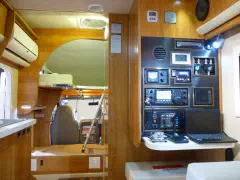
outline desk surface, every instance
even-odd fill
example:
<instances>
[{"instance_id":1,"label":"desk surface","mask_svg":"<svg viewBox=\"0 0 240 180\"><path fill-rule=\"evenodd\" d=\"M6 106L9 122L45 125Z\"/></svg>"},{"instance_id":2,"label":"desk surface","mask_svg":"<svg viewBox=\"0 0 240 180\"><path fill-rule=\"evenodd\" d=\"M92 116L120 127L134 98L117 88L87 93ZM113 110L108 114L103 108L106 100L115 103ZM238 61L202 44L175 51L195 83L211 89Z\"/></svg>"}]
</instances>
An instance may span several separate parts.
<instances>
[{"instance_id":1,"label":"desk surface","mask_svg":"<svg viewBox=\"0 0 240 180\"><path fill-rule=\"evenodd\" d=\"M143 137L143 140L146 147L153 150L163 151L167 151L184 150L192 150L209 149L224 149L233 148L235 147L235 143L214 143L202 144L198 144L190 140L189 139L189 143L181 144L176 144L170 141L168 141L165 143L152 143L150 139L146 137Z\"/></svg>"}]
</instances>

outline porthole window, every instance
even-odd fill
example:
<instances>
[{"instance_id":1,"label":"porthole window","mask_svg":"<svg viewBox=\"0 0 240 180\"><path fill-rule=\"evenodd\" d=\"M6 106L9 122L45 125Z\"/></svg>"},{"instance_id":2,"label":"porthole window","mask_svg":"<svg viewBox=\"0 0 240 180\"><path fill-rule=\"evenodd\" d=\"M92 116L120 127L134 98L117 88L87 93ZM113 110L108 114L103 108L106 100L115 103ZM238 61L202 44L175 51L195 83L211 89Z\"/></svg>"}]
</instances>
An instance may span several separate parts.
<instances>
[{"instance_id":1,"label":"porthole window","mask_svg":"<svg viewBox=\"0 0 240 180\"><path fill-rule=\"evenodd\" d=\"M0 64L0 103L0 119L10 119L11 117L11 107L12 103L11 99L12 93L12 76L10 70L6 67Z\"/></svg>"}]
</instances>

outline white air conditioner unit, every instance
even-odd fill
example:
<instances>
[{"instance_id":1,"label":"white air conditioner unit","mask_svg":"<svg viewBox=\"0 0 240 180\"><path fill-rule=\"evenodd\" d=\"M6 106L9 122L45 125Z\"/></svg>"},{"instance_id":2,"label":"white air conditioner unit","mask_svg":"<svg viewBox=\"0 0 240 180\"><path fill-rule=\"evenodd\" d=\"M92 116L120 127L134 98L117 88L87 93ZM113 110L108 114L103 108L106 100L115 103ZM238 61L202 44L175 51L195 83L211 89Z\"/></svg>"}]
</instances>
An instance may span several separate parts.
<instances>
[{"instance_id":1,"label":"white air conditioner unit","mask_svg":"<svg viewBox=\"0 0 240 180\"><path fill-rule=\"evenodd\" d=\"M4 51L2 56L7 59L13 62L22 66L26 67L30 66L30 63L36 60L38 56L38 45L21 29L15 22L14 28L11 39L10 40L5 50Z\"/></svg>"},{"instance_id":2,"label":"white air conditioner unit","mask_svg":"<svg viewBox=\"0 0 240 180\"><path fill-rule=\"evenodd\" d=\"M59 74L55 73L53 74L44 74L40 75L39 84L39 86L58 87L72 87L73 83L73 78L71 74Z\"/></svg>"}]
</instances>

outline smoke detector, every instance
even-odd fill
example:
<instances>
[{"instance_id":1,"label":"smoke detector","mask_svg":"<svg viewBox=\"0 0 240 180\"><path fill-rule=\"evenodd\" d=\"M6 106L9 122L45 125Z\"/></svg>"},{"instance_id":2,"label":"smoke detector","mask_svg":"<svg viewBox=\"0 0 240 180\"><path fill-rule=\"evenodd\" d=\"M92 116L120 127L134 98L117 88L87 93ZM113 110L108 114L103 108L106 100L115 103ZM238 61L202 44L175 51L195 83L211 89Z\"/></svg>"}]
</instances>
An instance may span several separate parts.
<instances>
[{"instance_id":1,"label":"smoke detector","mask_svg":"<svg viewBox=\"0 0 240 180\"><path fill-rule=\"evenodd\" d=\"M91 4L88 6L88 10L92 12L99 13L104 11L104 9L102 5L100 4Z\"/></svg>"},{"instance_id":2,"label":"smoke detector","mask_svg":"<svg viewBox=\"0 0 240 180\"><path fill-rule=\"evenodd\" d=\"M92 16L88 17L85 17L81 19L80 20L80 28L98 29L104 29L108 24L108 19L104 17Z\"/></svg>"}]
</instances>

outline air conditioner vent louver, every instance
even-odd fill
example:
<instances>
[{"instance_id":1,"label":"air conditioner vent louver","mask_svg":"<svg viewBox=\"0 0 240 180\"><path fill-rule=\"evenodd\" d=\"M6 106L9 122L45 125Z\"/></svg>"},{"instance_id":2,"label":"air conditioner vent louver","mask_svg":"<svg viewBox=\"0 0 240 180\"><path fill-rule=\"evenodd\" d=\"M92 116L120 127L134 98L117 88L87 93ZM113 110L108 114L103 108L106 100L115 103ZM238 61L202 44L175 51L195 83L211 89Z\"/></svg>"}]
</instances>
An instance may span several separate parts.
<instances>
[{"instance_id":1,"label":"air conditioner vent louver","mask_svg":"<svg viewBox=\"0 0 240 180\"><path fill-rule=\"evenodd\" d=\"M156 47L153 51L153 55L156 60L164 60L166 57L166 50L162 47Z\"/></svg>"}]
</instances>

